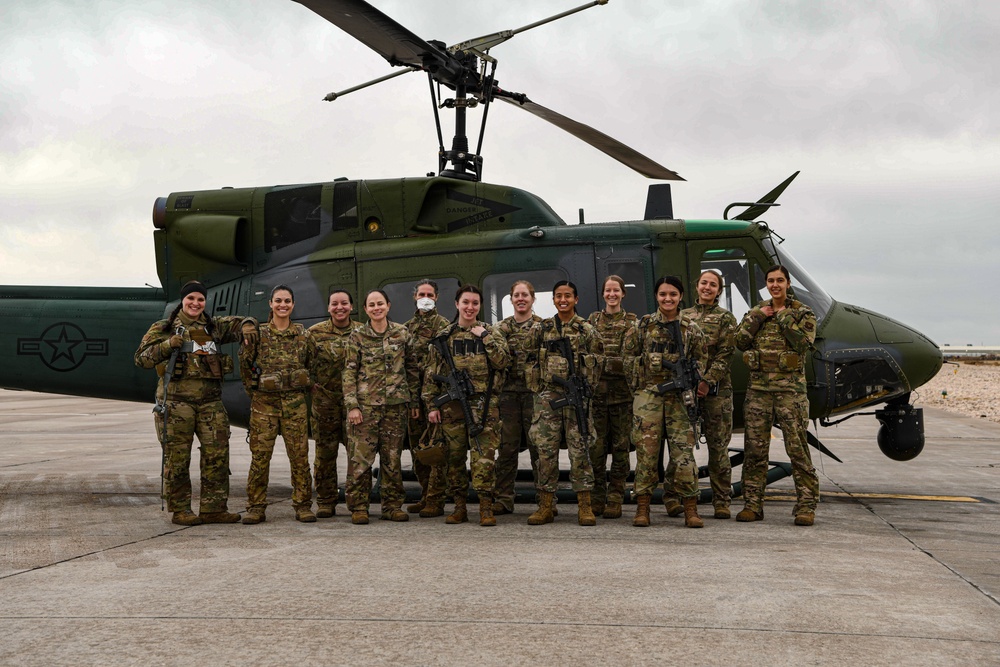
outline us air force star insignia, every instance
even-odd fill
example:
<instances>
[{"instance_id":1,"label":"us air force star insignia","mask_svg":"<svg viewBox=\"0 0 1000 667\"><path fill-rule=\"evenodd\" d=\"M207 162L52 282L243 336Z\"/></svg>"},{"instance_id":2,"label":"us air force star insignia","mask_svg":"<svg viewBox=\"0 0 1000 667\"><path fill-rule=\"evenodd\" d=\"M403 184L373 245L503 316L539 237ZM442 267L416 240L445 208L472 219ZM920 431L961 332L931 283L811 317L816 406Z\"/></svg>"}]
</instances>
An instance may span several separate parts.
<instances>
[{"instance_id":1,"label":"us air force star insignia","mask_svg":"<svg viewBox=\"0 0 1000 667\"><path fill-rule=\"evenodd\" d=\"M66 372L78 368L87 356L108 356L108 339L88 339L84 331L74 324L66 322L50 325L39 338L18 338L17 355L37 355L49 369L59 372Z\"/></svg>"}]
</instances>

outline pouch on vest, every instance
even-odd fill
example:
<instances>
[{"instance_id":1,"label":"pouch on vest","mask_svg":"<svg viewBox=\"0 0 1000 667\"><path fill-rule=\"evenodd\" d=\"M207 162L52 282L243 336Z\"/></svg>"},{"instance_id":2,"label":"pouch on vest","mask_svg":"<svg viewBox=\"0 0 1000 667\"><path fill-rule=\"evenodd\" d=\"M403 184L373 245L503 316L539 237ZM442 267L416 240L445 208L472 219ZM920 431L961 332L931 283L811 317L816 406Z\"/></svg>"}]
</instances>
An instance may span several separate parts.
<instances>
[{"instance_id":1,"label":"pouch on vest","mask_svg":"<svg viewBox=\"0 0 1000 667\"><path fill-rule=\"evenodd\" d=\"M623 360L619 358L615 358L605 357L605 367L604 371L607 376L621 376L625 372Z\"/></svg>"},{"instance_id":2,"label":"pouch on vest","mask_svg":"<svg viewBox=\"0 0 1000 667\"><path fill-rule=\"evenodd\" d=\"M310 386L310 378L307 370L303 369L298 369L290 372L289 385L293 388L302 388Z\"/></svg>"},{"instance_id":3,"label":"pouch on vest","mask_svg":"<svg viewBox=\"0 0 1000 667\"><path fill-rule=\"evenodd\" d=\"M748 350L743 352L742 359L750 371L757 371L761 370L760 357L758 350Z\"/></svg>"},{"instance_id":4,"label":"pouch on vest","mask_svg":"<svg viewBox=\"0 0 1000 667\"><path fill-rule=\"evenodd\" d=\"M560 355L554 354L547 355L544 379L547 382L551 382L553 377L560 377L564 379L568 378L568 361Z\"/></svg>"},{"instance_id":5,"label":"pouch on vest","mask_svg":"<svg viewBox=\"0 0 1000 667\"><path fill-rule=\"evenodd\" d=\"M269 373L260 375L258 382L258 389L267 392L273 392L280 391L282 387L281 377L280 373Z\"/></svg>"},{"instance_id":6,"label":"pouch on vest","mask_svg":"<svg viewBox=\"0 0 1000 667\"><path fill-rule=\"evenodd\" d=\"M647 353L647 363L646 365L650 372L654 374L662 373L663 369L662 362L662 353L654 352Z\"/></svg>"},{"instance_id":7,"label":"pouch on vest","mask_svg":"<svg viewBox=\"0 0 1000 667\"><path fill-rule=\"evenodd\" d=\"M786 351L779 354L778 359L778 368L782 371L798 371L801 365L801 357L797 352L791 351Z\"/></svg>"}]
</instances>

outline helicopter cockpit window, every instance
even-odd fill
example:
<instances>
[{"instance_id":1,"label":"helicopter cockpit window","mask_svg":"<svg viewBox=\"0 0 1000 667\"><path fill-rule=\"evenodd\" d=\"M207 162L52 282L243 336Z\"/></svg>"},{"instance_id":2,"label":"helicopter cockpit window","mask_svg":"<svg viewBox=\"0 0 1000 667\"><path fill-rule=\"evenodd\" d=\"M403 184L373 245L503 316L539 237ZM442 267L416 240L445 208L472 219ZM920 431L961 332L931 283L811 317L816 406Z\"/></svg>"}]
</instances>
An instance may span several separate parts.
<instances>
[{"instance_id":1,"label":"helicopter cockpit window","mask_svg":"<svg viewBox=\"0 0 1000 667\"><path fill-rule=\"evenodd\" d=\"M339 231L356 229L358 225L357 208L357 181L350 181L335 184L334 188L333 211L333 231Z\"/></svg>"},{"instance_id":2,"label":"helicopter cockpit window","mask_svg":"<svg viewBox=\"0 0 1000 667\"><path fill-rule=\"evenodd\" d=\"M765 243L772 255L778 258L778 262L787 268L791 276L791 292L795 298L801 301L811 308L816 316L818 322L823 321L833 304L833 299L796 261L782 244L780 252L772 245L769 238ZM763 271L767 268L762 269L758 268L758 285L761 299L767 299L771 297L767 291Z\"/></svg>"},{"instance_id":3,"label":"helicopter cockpit window","mask_svg":"<svg viewBox=\"0 0 1000 667\"><path fill-rule=\"evenodd\" d=\"M645 314L648 309L647 294L644 265L637 261L609 261L606 266L608 275L617 275L624 280L626 288L626 295L621 304L623 309L629 312L641 315ZM598 302L599 306L604 306L602 295L598 293ZM607 276L599 276L598 281L602 280ZM603 290L603 284L599 284L599 290Z\"/></svg>"},{"instance_id":4,"label":"helicopter cockpit window","mask_svg":"<svg viewBox=\"0 0 1000 667\"><path fill-rule=\"evenodd\" d=\"M321 218L321 200L322 184L272 191L266 195L264 204L265 222L265 249L270 252L319 235Z\"/></svg>"},{"instance_id":5,"label":"helicopter cockpit window","mask_svg":"<svg viewBox=\"0 0 1000 667\"><path fill-rule=\"evenodd\" d=\"M496 323L514 313L510 297L510 289L514 282L527 279L535 289L535 303L532 311L541 318L551 317L556 313L552 300L551 286L560 280L567 279L567 275L563 271L556 269L532 271L489 275L483 282L484 302L481 318L488 323Z\"/></svg>"},{"instance_id":6,"label":"helicopter cockpit window","mask_svg":"<svg viewBox=\"0 0 1000 667\"><path fill-rule=\"evenodd\" d=\"M381 289L387 293L391 305L390 310L390 320L401 323L408 321L413 315L415 311L414 288L424 277L420 279L384 285ZM435 281L438 287L438 298L436 306L438 313L450 320L456 315L455 296L461 284L454 278L440 278L433 276L424 276ZM362 303L361 311L365 310Z\"/></svg>"},{"instance_id":7,"label":"helicopter cockpit window","mask_svg":"<svg viewBox=\"0 0 1000 667\"><path fill-rule=\"evenodd\" d=\"M721 274L723 281L723 292L719 300L719 305L732 312L738 322L750 308L750 303L753 299L749 273L749 262L743 250L738 248L710 249L704 253L701 263L701 271L714 270ZM696 302L698 296L693 295L690 300L691 304Z\"/></svg>"}]
</instances>

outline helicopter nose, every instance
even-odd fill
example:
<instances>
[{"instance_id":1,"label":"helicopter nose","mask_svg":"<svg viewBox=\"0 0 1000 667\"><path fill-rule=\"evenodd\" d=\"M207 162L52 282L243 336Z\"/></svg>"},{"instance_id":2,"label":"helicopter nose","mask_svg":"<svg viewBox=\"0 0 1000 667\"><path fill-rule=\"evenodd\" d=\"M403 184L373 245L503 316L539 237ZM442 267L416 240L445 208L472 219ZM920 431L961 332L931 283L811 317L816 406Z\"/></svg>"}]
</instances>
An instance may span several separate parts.
<instances>
[{"instance_id":1,"label":"helicopter nose","mask_svg":"<svg viewBox=\"0 0 1000 667\"><path fill-rule=\"evenodd\" d=\"M816 346L819 353L814 369L820 386L824 388L827 414L852 410L902 397L929 381L941 369L943 357L938 346L918 331L889 317L848 304L835 302L819 331Z\"/></svg>"},{"instance_id":2,"label":"helicopter nose","mask_svg":"<svg viewBox=\"0 0 1000 667\"><path fill-rule=\"evenodd\" d=\"M888 317L868 311L867 315L879 343L891 349L895 349L898 364L911 391L931 380L939 371L943 363L943 356L938 345L918 331Z\"/></svg>"}]
</instances>

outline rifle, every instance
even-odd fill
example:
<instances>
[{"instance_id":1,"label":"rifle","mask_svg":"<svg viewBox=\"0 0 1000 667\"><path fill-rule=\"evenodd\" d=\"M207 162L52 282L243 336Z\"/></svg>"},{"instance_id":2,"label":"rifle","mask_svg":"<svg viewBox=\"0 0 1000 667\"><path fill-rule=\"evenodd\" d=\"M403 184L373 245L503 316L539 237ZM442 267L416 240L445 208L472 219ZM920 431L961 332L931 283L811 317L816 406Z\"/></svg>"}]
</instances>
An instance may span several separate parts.
<instances>
[{"instance_id":1,"label":"rifle","mask_svg":"<svg viewBox=\"0 0 1000 667\"><path fill-rule=\"evenodd\" d=\"M573 407L575 412L579 431L585 442L589 436L588 417L589 400L593 394L593 390L585 378L578 374L574 360L574 355L569 338L564 337L549 342L549 346L560 353L568 362L568 378L553 376L552 381L565 390L564 397L557 399L551 399L549 402L552 409L557 410L567 407Z\"/></svg>"},{"instance_id":2,"label":"rifle","mask_svg":"<svg viewBox=\"0 0 1000 667\"><path fill-rule=\"evenodd\" d=\"M694 358L687 356L678 318L667 323L667 328L679 350L679 358L677 362L663 364L664 368L670 370L673 376L671 380L657 384L653 392L661 397L669 391L679 391L695 435L695 443L697 448L699 438L698 431L698 425L700 417L697 388L702 378Z\"/></svg>"},{"instance_id":3,"label":"rifle","mask_svg":"<svg viewBox=\"0 0 1000 667\"><path fill-rule=\"evenodd\" d=\"M163 378L163 400L157 399L152 411L162 416L162 428L159 434L161 449L161 512L164 508L164 499L166 456L167 421L169 413L169 406L167 401L169 384L173 376L178 358L184 346L173 348L169 358ZM184 326L178 326L173 335L182 336L185 330Z\"/></svg>"},{"instance_id":4,"label":"rifle","mask_svg":"<svg viewBox=\"0 0 1000 667\"><path fill-rule=\"evenodd\" d=\"M447 363L450 371L447 375L433 374L432 378L437 382L446 387L446 391L432 400L433 405L438 408L451 401L458 401L462 409L464 422L477 454L484 455L477 436L484 430L484 426L475 422L469 399L475 392L472 380L467 371L458 369L455 364L448 341L450 337L446 334L431 339L430 343ZM490 406L484 405L484 414Z\"/></svg>"}]
</instances>

